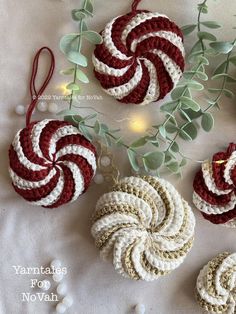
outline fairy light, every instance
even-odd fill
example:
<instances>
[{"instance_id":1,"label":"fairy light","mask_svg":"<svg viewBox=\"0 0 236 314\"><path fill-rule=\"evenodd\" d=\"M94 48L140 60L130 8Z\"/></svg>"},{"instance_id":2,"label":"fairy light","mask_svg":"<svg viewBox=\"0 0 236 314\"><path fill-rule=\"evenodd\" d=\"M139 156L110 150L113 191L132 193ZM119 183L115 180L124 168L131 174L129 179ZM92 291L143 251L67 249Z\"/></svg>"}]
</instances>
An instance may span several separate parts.
<instances>
[{"instance_id":1,"label":"fairy light","mask_svg":"<svg viewBox=\"0 0 236 314\"><path fill-rule=\"evenodd\" d=\"M140 115L136 115L130 120L128 125L130 130L136 133L142 133L146 131L148 127L148 122L144 117Z\"/></svg>"},{"instance_id":2,"label":"fairy light","mask_svg":"<svg viewBox=\"0 0 236 314\"><path fill-rule=\"evenodd\" d=\"M63 83L59 85L58 88L63 94L64 95L68 95L69 94L69 90L65 87L69 84L67 83Z\"/></svg>"}]
</instances>

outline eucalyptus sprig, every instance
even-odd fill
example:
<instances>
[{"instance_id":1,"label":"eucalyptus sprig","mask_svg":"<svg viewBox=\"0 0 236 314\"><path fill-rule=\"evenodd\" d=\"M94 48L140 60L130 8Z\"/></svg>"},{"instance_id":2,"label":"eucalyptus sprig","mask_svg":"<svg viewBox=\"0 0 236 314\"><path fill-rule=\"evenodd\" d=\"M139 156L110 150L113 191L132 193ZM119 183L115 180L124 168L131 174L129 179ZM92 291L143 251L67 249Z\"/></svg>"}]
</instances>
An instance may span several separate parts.
<instances>
[{"instance_id":1,"label":"eucalyptus sprig","mask_svg":"<svg viewBox=\"0 0 236 314\"><path fill-rule=\"evenodd\" d=\"M236 57L233 53L236 45L236 40L229 42L217 41L216 35L211 32L221 28L219 22L203 19L208 13L208 0L202 1L198 6L198 14L196 24L185 25L182 29L185 36L195 35L197 39L187 57L187 69L184 73L182 79L171 93L171 100L162 105L160 109L165 117L163 122L156 124L141 137L130 143L126 143L119 129L112 129L106 124L101 122L97 114L91 114L84 117L75 108L74 103L77 95L82 91L78 82L88 83L90 81L80 67L87 67L87 58L81 52L83 38L95 44L100 43L102 39L99 34L88 29L85 20L93 15L93 8L91 0L85 0L81 9L72 11L72 18L78 23L79 33L65 35L62 39L60 45L62 51L74 67L61 72L66 75L73 75L73 80L66 86L70 93L66 98L69 103L69 110L65 110L59 113L76 126L84 136L91 140L99 139L109 146L113 145L121 146L126 150L130 164L134 171L155 171L158 175L161 169L166 169L172 173L179 174L188 161L181 150L180 140L192 141L196 138L201 127L204 131L208 132L214 127L214 119L211 112L214 107L220 108L220 101L223 96L233 97L234 93L229 84L235 83L236 79L231 74L231 68L236 66ZM208 88L207 83L209 79L207 72L212 58L222 58L222 55L224 59L209 77L214 82L218 82L217 86ZM209 91L200 104L198 100L204 91Z\"/></svg>"}]
</instances>

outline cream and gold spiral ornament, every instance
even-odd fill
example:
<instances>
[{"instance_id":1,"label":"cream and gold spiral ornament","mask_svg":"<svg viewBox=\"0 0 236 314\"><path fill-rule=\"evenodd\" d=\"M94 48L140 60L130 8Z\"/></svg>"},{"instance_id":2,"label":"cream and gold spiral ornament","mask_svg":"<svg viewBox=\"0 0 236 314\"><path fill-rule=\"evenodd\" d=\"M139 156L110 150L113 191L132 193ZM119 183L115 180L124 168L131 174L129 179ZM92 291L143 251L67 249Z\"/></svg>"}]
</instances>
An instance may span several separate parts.
<instances>
[{"instance_id":1,"label":"cream and gold spiral ornament","mask_svg":"<svg viewBox=\"0 0 236 314\"><path fill-rule=\"evenodd\" d=\"M174 270L183 262L193 243L195 219L191 209L187 203L170 183L165 180L155 177L147 176L145 177L127 177L120 180L114 187L112 192L105 194L98 200L93 218L92 234L103 258L107 259L112 256L114 268L122 275L130 279L151 281Z\"/></svg>"},{"instance_id":2,"label":"cream and gold spiral ornament","mask_svg":"<svg viewBox=\"0 0 236 314\"><path fill-rule=\"evenodd\" d=\"M226 314L234 314L236 311L236 253L233 254L225 252L220 254L214 258L206 265L201 270L197 279L196 291L197 299L199 304L205 312L209 313Z\"/></svg>"}]
</instances>

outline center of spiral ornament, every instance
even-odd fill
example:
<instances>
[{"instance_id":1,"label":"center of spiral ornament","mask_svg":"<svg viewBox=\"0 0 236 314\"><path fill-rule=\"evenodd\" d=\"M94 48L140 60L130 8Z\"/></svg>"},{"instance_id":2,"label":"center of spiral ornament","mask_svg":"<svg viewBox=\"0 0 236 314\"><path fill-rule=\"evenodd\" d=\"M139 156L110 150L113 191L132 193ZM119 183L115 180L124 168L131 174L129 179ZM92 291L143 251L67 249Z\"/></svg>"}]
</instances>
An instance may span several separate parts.
<instances>
[{"instance_id":1,"label":"center of spiral ornament","mask_svg":"<svg viewBox=\"0 0 236 314\"><path fill-rule=\"evenodd\" d=\"M195 219L191 209L187 203L170 183L162 179L155 177L147 176L142 178L136 177L127 177L120 180L114 187L112 192L104 194L97 203L95 212L93 218L92 234L103 258L109 258L112 256L114 267L118 273L130 279L151 281L161 276L169 273L179 266L184 260L187 254L192 247L195 223Z\"/></svg>"}]
</instances>

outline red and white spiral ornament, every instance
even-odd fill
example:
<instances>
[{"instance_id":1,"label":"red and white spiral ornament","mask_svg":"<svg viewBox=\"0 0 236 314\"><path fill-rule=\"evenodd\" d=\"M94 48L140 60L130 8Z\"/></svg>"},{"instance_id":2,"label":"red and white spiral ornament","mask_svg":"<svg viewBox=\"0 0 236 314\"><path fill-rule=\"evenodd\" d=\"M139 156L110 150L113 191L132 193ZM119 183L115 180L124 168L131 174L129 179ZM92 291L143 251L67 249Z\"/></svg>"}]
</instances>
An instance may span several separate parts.
<instances>
[{"instance_id":1,"label":"red and white spiral ornament","mask_svg":"<svg viewBox=\"0 0 236 314\"><path fill-rule=\"evenodd\" d=\"M141 104L144 105L162 99L176 86L182 75L185 63L184 59L185 53L183 42L183 35L179 27L165 15L144 10L137 10L137 5L142 0L135 0L132 6L132 11L125 15L117 17L107 24L102 33L103 43L97 46L94 52L93 58L93 62L95 69L95 74L105 92L114 97L120 102L125 103Z\"/></svg>"},{"instance_id":2,"label":"red and white spiral ornament","mask_svg":"<svg viewBox=\"0 0 236 314\"><path fill-rule=\"evenodd\" d=\"M9 171L13 186L17 193L32 204L50 208L58 207L69 202L75 201L88 187L96 171L96 152L95 148L84 136L79 133L78 129L71 124L64 121L44 119L45 120L34 122L30 122L30 118L40 96L48 84L54 71L55 63L54 57L52 52L48 47L44 47L39 50L34 59L32 75L30 84L31 96L32 101L28 109L26 117L26 127L18 131L9 149ZM44 51L50 52L51 60L51 66L46 79L39 91L36 90L35 84L35 80L38 68L39 55Z\"/></svg>"}]
</instances>

